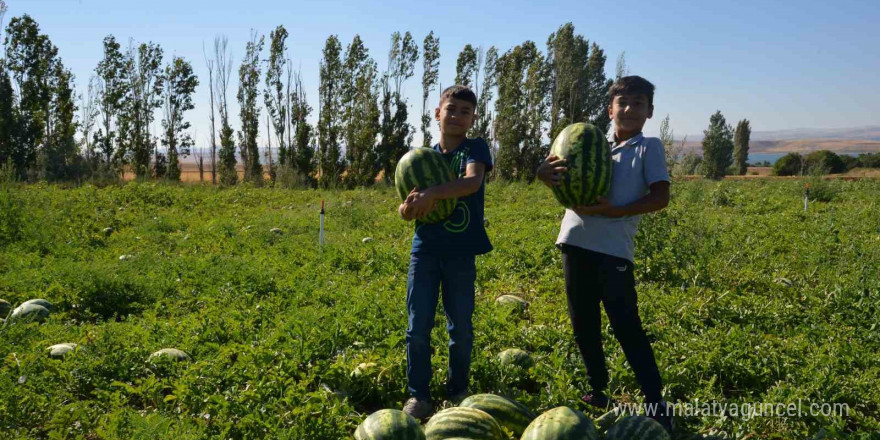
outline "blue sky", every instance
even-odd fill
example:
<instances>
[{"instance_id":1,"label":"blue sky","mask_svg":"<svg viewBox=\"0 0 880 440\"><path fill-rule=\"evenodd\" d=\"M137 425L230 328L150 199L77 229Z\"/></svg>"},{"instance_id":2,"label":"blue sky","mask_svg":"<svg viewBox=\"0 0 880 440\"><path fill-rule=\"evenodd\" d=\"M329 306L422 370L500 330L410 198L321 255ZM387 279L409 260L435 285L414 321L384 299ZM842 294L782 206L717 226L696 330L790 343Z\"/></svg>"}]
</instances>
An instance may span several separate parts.
<instances>
[{"instance_id":1,"label":"blue sky","mask_svg":"<svg viewBox=\"0 0 880 440\"><path fill-rule=\"evenodd\" d=\"M502 52L528 39L544 48L548 35L570 20L578 33L603 47L608 57L606 71L613 76L618 55L625 51L629 73L645 76L657 86L655 118L647 123L645 133L656 135L661 117L669 113L676 136L701 133L714 110L721 110L730 123L748 117L755 131L801 128L841 128L880 124L880 0L707 2L703 1L576 1L542 2L517 0L497 1L444 2L327 0L310 2L267 0L152 0L6 0L9 8L5 19L29 13L58 47L60 55L74 73L81 92L102 55L102 37L112 33L119 41L157 42L165 49L166 59L175 54L191 61L202 83L195 97L197 108L187 115L197 133L199 146L207 144L208 129L207 73L201 47L210 46L216 34L228 35L236 71L252 28L266 35L280 23L291 33L288 43L293 62L301 68L310 103L317 108L318 64L326 37L336 33L345 46L359 33L381 69L385 68L391 32L410 30L419 43L431 29L440 38L442 83L449 86L454 78L456 57L465 44L497 47ZM410 100L411 123L418 127L421 108L421 60L404 89ZM237 76L230 88L229 99L234 104Z\"/></svg>"}]
</instances>

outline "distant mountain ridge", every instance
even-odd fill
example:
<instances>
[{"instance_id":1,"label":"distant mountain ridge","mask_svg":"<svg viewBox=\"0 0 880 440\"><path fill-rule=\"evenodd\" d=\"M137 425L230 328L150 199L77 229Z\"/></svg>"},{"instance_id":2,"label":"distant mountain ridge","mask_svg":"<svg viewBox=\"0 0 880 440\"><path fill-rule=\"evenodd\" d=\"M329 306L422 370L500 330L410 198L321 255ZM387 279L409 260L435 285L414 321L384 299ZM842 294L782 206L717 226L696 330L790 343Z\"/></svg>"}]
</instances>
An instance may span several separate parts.
<instances>
[{"instance_id":1,"label":"distant mountain ridge","mask_svg":"<svg viewBox=\"0 0 880 440\"><path fill-rule=\"evenodd\" d=\"M827 129L793 129L766 131L752 131L749 152L758 153L807 152L821 150L828 150L838 152L860 153L867 152L880 152L880 126L866 126L862 127ZM696 135L689 135L686 150L700 150L703 134Z\"/></svg>"}]
</instances>

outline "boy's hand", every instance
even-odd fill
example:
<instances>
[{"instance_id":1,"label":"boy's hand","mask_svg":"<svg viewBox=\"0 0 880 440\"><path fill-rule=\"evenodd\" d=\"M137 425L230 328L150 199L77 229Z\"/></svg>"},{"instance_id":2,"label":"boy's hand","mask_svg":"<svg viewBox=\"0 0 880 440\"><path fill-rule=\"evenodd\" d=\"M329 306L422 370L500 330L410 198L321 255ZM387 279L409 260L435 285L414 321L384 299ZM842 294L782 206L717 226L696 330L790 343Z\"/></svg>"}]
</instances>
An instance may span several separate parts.
<instances>
[{"instance_id":1,"label":"boy's hand","mask_svg":"<svg viewBox=\"0 0 880 440\"><path fill-rule=\"evenodd\" d=\"M597 204L586 206L579 206L572 208L578 215L595 215L613 218L618 218L623 216L617 206L612 205L608 200L603 197L599 197Z\"/></svg>"},{"instance_id":2,"label":"boy's hand","mask_svg":"<svg viewBox=\"0 0 880 440\"><path fill-rule=\"evenodd\" d=\"M415 187L407 198L405 203L411 210L411 214L412 218L419 219L423 218L434 210L435 198L429 187L429 189L422 191L418 191Z\"/></svg>"},{"instance_id":3,"label":"boy's hand","mask_svg":"<svg viewBox=\"0 0 880 440\"><path fill-rule=\"evenodd\" d=\"M404 202L399 206L398 210L400 217L406 221L410 221L413 220L411 207L410 207Z\"/></svg>"},{"instance_id":4,"label":"boy's hand","mask_svg":"<svg viewBox=\"0 0 880 440\"><path fill-rule=\"evenodd\" d=\"M568 168L564 166L568 161L551 154L545 160L537 169L537 175L538 179L548 186L559 186L562 182L562 174L568 171Z\"/></svg>"}]
</instances>

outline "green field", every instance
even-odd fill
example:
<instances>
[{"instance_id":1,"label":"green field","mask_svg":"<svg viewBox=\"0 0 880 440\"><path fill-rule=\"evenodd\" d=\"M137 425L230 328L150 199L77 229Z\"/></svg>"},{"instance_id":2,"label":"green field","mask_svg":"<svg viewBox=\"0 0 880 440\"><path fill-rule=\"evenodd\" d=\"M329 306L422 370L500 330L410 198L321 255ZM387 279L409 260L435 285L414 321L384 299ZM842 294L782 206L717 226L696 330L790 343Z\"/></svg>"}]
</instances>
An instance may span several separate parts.
<instances>
[{"instance_id":1,"label":"green field","mask_svg":"<svg viewBox=\"0 0 880 440\"><path fill-rule=\"evenodd\" d=\"M0 328L0 438L154 439L233 438L347 439L367 414L382 407L399 408L405 398L404 297L412 226L396 217L397 199L391 188L335 192L129 184L122 187L65 189L43 185L0 187L0 296L14 305L31 298L47 298L55 307L46 323L5 323ZM826 182L821 187L831 201L814 203L803 213L802 181L675 182L669 209L644 218L636 244L641 316L652 338L669 401L736 403L846 403L849 416L743 417L677 417L679 439L712 433L733 438L809 438L823 429L829 438L877 438L880 412L880 181ZM479 258L472 391L508 394L538 413L559 405L577 406L588 381L568 327L560 255L553 245L563 213L546 187L490 183L487 190L488 231L496 250ZM635 379L604 321L614 396L626 402L641 399ZM435 395L441 395L446 358L446 337L440 313L434 335ZM531 351L537 362L528 372L498 364L493 355L511 346ZM532 303L524 317L496 306L493 299L506 292L522 296ZM191 354L190 362L148 361L150 353L171 346ZM82 349L60 360L49 358L45 348L61 342L76 342ZM327 246L316 246L320 199L327 199Z\"/></svg>"}]
</instances>

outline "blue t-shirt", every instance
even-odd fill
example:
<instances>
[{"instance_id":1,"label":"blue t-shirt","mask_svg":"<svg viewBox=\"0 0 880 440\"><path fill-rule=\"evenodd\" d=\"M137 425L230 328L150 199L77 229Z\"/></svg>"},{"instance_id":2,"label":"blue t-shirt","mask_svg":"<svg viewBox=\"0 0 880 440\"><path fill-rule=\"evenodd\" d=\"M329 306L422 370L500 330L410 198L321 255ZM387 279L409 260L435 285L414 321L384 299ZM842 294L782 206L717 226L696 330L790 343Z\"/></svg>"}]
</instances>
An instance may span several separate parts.
<instances>
[{"instance_id":1,"label":"blue t-shirt","mask_svg":"<svg viewBox=\"0 0 880 440\"><path fill-rule=\"evenodd\" d=\"M412 242L412 253L429 253L447 255L478 255L493 250L484 227L484 212L485 178L477 192L458 199L455 210L446 220L431 224L426 224L416 220L415 230ZM488 144L481 138L464 140L453 152L444 153L438 144L433 147L435 151L441 152L459 179L465 176L467 164L475 162L483 163L487 174L493 167L492 160Z\"/></svg>"}]
</instances>

